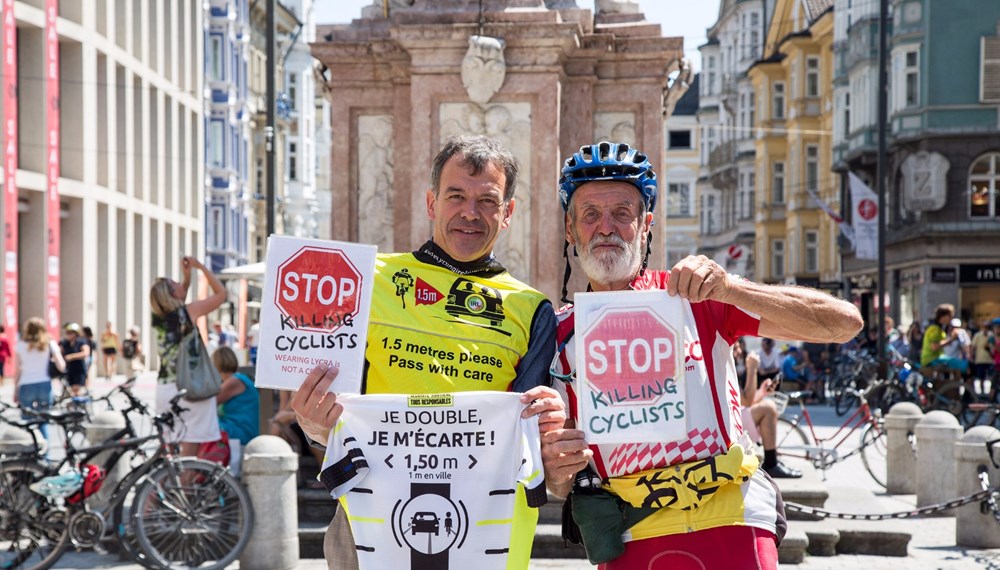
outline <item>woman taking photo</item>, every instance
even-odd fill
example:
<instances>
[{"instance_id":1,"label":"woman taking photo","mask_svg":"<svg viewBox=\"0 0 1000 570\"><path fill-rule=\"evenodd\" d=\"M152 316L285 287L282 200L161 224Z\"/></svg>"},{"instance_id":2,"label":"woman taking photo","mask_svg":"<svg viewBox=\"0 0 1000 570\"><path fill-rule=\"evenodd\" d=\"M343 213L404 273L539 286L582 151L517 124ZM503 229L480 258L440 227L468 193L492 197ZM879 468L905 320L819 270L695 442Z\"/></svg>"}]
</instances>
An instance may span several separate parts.
<instances>
[{"instance_id":1,"label":"woman taking photo","mask_svg":"<svg viewBox=\"0 0 1000 570\"><path fill-rule=\"evenodd\" d=\"M185 257L181 260L182 272L182 282L163 277L158 278L151 287L150 300L153 317L152 322L157 342L160 361L156 399L157 413L165 411L171 398L177 393L177 362L181 341L195 326L197 320L218 308L226 300L226 292L221 282L199 261L191 257ZM189 409L181 415L181 421L174 428L171 439L180 441L181 455L196 456L200 443L217 441L221 438L216 410L216 396L197 401L183 400L182 407ZM204 274L211 290L210 296L184 305L190 283L192 268L199 270Z\"/></svg>"},{"instance_id":2,"label":"woman taking photo","mask_svg":"<svg viewBox=\"0 0 1000 570\"><path fill-rule=\"evenodd\" d=\"M45 323L41 318L34 317L27 320L23 326L21 338L16 344L17 364L14 391L14 401L24 407L45 410L49 408L53 399L52 383L49 373L50 360L60 372L65 370L66 364L58 344L48 334ZM43 436L48 439L48 424L41 424L39 428Z\"/></svg>"}]
</instances>

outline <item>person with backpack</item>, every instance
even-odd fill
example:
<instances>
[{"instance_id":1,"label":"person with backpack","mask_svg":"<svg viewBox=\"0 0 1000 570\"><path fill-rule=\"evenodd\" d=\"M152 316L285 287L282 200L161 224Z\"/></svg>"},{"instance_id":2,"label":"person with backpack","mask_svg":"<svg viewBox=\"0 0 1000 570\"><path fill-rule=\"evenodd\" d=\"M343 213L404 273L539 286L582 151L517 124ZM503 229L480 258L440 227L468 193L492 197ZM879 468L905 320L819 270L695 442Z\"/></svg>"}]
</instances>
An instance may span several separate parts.
<instances>
[{"instance_id":1,"label":"person with backpack","mask_svg":"<svg viewBox=\"0 0 1000 570\"><path fill-rule=\"evenodd\" d=\"M144 368L144 357L140 340L140 329L136 326L131 326L128 331L128 337L122 341L122 356L125 360L126 364L126 371L127 379L132 381Z\"/></svg>"}]
</instances>

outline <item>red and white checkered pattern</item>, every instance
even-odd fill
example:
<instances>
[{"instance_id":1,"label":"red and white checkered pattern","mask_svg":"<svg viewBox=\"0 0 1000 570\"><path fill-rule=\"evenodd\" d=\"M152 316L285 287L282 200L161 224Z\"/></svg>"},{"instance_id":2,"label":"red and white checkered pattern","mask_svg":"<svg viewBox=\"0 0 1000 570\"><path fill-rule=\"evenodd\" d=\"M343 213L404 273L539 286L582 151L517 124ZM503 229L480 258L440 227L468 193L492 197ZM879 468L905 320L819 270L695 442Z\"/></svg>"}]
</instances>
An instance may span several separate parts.
<instances>
[{"instance_id":1,"label":"red and white checkered pattern","mask_svg":"<svg viewBox=\"0 0 1000 570\"><path fill-rule=\"evenodd\" d=\"M657 469L672 465L715 456L726 452L723 438L719 430L705 429L688 431L688 440L662 443L627 444L616 446L605 458L609 476L616 476L634 473L651 469ZM602 452L613 446L601 446Z\"/></svg>"}]
</instances>

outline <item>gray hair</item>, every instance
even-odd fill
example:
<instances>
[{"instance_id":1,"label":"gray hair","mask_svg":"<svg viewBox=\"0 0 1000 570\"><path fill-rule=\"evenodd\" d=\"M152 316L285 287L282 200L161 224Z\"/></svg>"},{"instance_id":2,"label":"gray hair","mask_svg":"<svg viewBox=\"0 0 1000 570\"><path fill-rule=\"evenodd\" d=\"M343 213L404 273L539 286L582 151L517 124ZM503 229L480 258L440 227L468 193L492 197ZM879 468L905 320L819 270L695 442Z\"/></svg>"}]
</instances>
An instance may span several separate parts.
<instances>
[{"instance_id":1,"label":"gray hair","mask_svg":"<svg viewBox=\"0 0 1000 570\"><path fill-rule=\"evenodd\" d=\"M437 195L440 189L441 173L446 163L454 156L459 155L461 164L469 168L473 175L477 176L488 166L492 164L505 173L504 201L509 202L514 196L519 168L517 160L511 152L498 141L492 137L480 136L463 136L451 137L433 161L431 177L433 192Z\"/></svg>"}]
</instances>

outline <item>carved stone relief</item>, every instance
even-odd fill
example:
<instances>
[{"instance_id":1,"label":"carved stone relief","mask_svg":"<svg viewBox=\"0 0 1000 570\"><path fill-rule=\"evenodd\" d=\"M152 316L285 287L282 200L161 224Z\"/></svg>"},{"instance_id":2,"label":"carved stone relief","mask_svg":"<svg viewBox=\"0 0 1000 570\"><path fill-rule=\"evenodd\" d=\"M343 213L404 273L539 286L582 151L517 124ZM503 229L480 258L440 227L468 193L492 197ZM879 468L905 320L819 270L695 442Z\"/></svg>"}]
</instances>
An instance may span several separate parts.
<instances>
[{"instance_id":1,"label":"carved stone relief","mask_svg":"<svg viewBox=\"0 0 1000 570\"><path fill-rule=\"evenodd\" d=\"M501 39L485 36L471 35L469 39L469 48L463 60L461 70L461 79L470 99L475 103L486 104L501 87L505 78L506 67L503 50L506 43Z\"/></svg>"},{"instance_id":2,"label":"carved stone relief","mask_svg":"<svg viewBox=\"0 0 1000 570\"><path fill-rule=\"evenodd\" d=\"M392 193L393 183L393 116L387 115L363 115L358 117L358 140L357 144L358 178L358 242L378 245L379 251L393 251L394 226Z\"/></svg>"},{"instance_id":3,"label":"carved stone relief","mask_svg":"<svg viewBox=\"0 0 1000 570\"><path fill-rule=\"evenodd\" d=\"M903 163L900 170L903 176L903 207L910 212L935 211L944 207L946 201L947 185L946 175L950 167L949 161L941 154L921 151L908 157Z\"/></svg>"},{"instance_id":4,"label":"carved stone relief","mask_svg":"<svg viewBox=\"0 0 1000 570\"><path fill-rule=\"evenodd\" d=\"M607 141L619 143L623 142L635 147L636 140L635 123L635 114L628 112L596 112L594 116L594 137L593 142Z\"/></svg>"},{"instance_id":5,"label":"carved stone relief","mask_svg":"<svg viewBox=\"0 0 1000 570\"><path fill-rule=\"evenodd\" d=\"M515 278L526 280L530 279L531 225L532 197L531 186L531 103L511 103L480 105L467 103L442 103L439 108L440 138L436 148L440 148L449 137L461 135L488 135L496 138L516 156L520 166L515 198L516 205L510 226L501 233L495 248L497 258Z\"/></svg>"}]
</instances>

